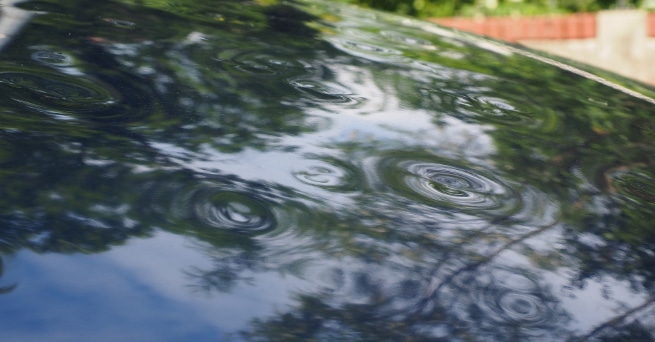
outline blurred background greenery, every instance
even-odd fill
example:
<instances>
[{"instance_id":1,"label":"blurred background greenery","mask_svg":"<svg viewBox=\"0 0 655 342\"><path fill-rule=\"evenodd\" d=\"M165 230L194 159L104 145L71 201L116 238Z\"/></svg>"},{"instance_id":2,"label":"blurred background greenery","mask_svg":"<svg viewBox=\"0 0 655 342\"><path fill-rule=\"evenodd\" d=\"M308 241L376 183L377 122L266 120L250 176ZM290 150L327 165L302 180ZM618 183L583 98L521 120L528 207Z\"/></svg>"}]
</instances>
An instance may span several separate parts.
<instances>
[{"instance_id":1,"label":"blurred background greenery","mask_svg":"<svg viewBox=\"0 0 655 342\"><path fill-rule=\"evenodd\" d=\"M601 10L617 8L641 8L651 10L655 8L655 0L339 0L339 1L352 3L362 6L423 18L430 17L469 16L536 15L573 13L580 12L593 12Z\"/></svg>"}]
</instances>

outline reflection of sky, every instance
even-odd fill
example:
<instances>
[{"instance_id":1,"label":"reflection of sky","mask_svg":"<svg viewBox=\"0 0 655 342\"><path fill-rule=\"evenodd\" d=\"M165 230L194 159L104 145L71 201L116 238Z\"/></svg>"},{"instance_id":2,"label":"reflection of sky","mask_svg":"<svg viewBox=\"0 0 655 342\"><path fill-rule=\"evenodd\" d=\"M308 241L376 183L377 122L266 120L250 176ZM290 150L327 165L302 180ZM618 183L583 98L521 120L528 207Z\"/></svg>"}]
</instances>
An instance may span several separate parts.
<instances>
[{"instance_id":1,"label":"reflection of sky","mask_svg":"<svg viewBox=\"0 0 655 342\"><path fill-rule=\"evenodd\" d=\"M567 288L561 291L568 296L567 300L562 302L562 306L575 318L578 328L581 332L590 331L600 322L609 321L615 317L625 312L626 308L637 307L648 299L643 293L635 293L629 288L631 284L608 277L600 281L591 280L586 282L584 289L571 289ZM603 299L603 291L609 291L610 299Z\"/></svg>"},{"instance_id":2,"label":"reflection of sky","mask_svg":"<svg viewBox=\"0 0 655 342\"><path fill-rule=\"evenodd\" d=\"M553 271L546 270L542 268L535 267L529 258L513 250L507 250L500 255L496 261L503 266L529 270L533 269L534 274L538 274L540 278L540 284L551 292L558 299L560 307L573 318L568 327L577 334L584 334L590 332L600 324L610 321L617 316L625 312L626 308L636 307L648 300L648 296L644 293L634 292L629 282L620 280L607 276L602 279L586 280L582 288L571 286L569 274L575 274L579 271L565 267L561 267ZM547 234L546 240L556 241L561 235L551 232L555 234ZM544 236L540 235L526 243L530 243L535 240L541 242Z\"/></svg>"},{"instance_id":3,"label":"reflection of sky","mask_svg":"<svg viewBox=\"0 0 655 342\"><path fill-rule=\"evenodd\" d=\"M160 232L150 239L132 239L127 244L100 255L68 255L52 254L40 255L24 251L7 260L2 285L19 284L13 292L0 297L6 299L0 309L3 319L0 325L0 340L49 341L91 340L96 341L137 340L177 341L182 340L212 340L241 329L253 318L263 318L280 311L285 311L292 302L290 295L296 291L309 288L307 283L293 276L270 272L248 273L251 282L241 283L229 293L205 293L192 289L193 279L184 273L193 267L210 268L209 257L203 253L197 242L172 234ZM568 326L573 332L584 333L592 330L599 324L610 320L630 307L636 307L646 300L645 296L631 292L629 283L609 278L587 282L583 288L571 288L565 267L556 271L536 270L527 257L513 250L507 250L497 257L494 264L517 269L533 270L539 274L540 284L559 299L559 304L573 319ZM348 274L371 267L353 260L346 262L326 258L309 269L308 279L313 283L326 271L335 267L343 269ZM381 286L388 286L404 278L410 279L413 275L380 265L375 273ZM610 289L609 298L603 298L603 291ZM557 233L547 238L557 240ZM358 299L348 297L350 302Z\"/></svg>"},{"instance_id":4,"label":"reflection of sky","mask_svg":"<svg viewBox=\"0 0 655 342\"><path fill-rule=\"evenodd\" d=\"M175 341L184 340L212 340L243 328L250 319L267 317L277 311L285 311L291 302L290 293L308 285L294 277L271 273L251 273L252 282L238 286L230 293L213 293L209 295L192 290L193 280L183 273L193 267L210 267L207 256L202 253L195 242L170 233L157 233L153 238L133 240L104 254L96 255L63 255L55 254L39 255L24 251L9 259L2 284L18 283L17 288L11 293L0 297L11 301L4 301L0 311L3 317L0 327L0 340L49 341L91 340L96 341L139 340ZM636 307L646 299L632 292L628 283L612 279L589 281L583 289L574 289L567 286L569 280L562 270L551 272L540 270L541 284L551 290L560 300L561 307L572 316L571 328L576 332L583 333L623 312L626 307ZM528 259L516 252L506 251L495 261L505 267L532 268ZM355 270L367 266L356 263L333 263L326 259L320 269L339 267L345 270ZM610 299L602 299L603 288L611 289ZM393 282L409 274L381 278ZM310 272L321 274L317 268Z\"/></svg>"},{"instance_id":5,"label":"reflection of sky","mask_svg":"<svg viewBox=\"0 0 655 342\"><path fill-rule=\"evenodd\" d=\"M269 146L278 148L263 152L247 148L239 153L224 154L210 146L205 145L200 154L169 143L153 142L152 146L156 147L164 154L175 159L186 168L203 172L218 170L223 173L234 174L246 179L285 186L317 196L328 198L336 204L346 204L350 202L347 198L338 198L335 193L300 183L292 174L312 163L308 155L322 157L329 156L339 159L347 156L340 155L341 149L333 147L342 144L354 144L364 146L373 146L373 152L377 153L382 149L408 149L418 147L431 147L436 155L482 164L489 162L487 158L495 152L492 139L487 133L492 127L464 122L456 118L421 109L406 108L393 85L376 83L370 69L346 65L330 65L335 84L348 85L347 96L362 100L349 103L323 103L320 108L306 108L305 122L317 127L316 131L296 136L282 136ZM292 152L285 152L292 146ZM348 160L355 163L360 161ZM440 124L436 125L437 118Z\"/></svg>"},{"instance_id":6,"label":"reflection of sky","mask_svg":"<svg viewBox=\"0 0 655 342\"><path fill-rule=\"evenodd\" d=\"M7 262L2 284L15 283L19 284L14 291L1 297L11 301L3 301L0 312L3 318L0 324L0 341L174 341L215 340L241 328L253 317L270 315L275 308L285 309L288 299L288 286L283 278L265 273L254 274L253 286L241 285L229 294L207 294L194 291L190 286L194 282L185 273L191 266L206 266L209 259L185 238L167 233L160 233L149 239L132 240L127 244L100 255L65 255L53 254L39 255L29 252L21 252Z\"/></svg>"}]
</instances>

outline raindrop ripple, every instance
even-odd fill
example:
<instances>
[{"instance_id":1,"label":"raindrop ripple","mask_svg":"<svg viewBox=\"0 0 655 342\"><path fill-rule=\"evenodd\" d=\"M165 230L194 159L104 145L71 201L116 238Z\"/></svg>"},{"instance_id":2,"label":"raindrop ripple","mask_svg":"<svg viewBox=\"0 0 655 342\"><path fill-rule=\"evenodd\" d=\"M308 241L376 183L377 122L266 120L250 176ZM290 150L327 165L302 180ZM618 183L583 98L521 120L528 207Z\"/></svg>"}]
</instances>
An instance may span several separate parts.
<instances>
[{"instance_id":1,"label":"raindrop ripple","mask_svg":"<svg viewBox=\"0 0 655 342\"><path fill-rule=\"evenodd\" d=\"M455 166L445 163L391 157L381 160L378 166L378 171L382 177L382 181L402 196L415 200L425 204L463 211L479 210L506 215L519 211L521 204L521 196L509 186L487 173L473 168Z\"/></svg>"},{"instance_id":2,"label":"raindrop ripple","mask_svg":"<svg viewBox=\"0 0 655 342\"><path fill-rule=\"evenodd\" d=\"M655 179L644 172L632 171L619 171L614 173L610 176L619 193L632 200L641 203L647 203L651 205L655 205Z\"/></svg>"},{"instance_id":3,"label":"raindrop ripple","mask_svg":"<svg viewBox=\"0 0 655 342\"><path fill-rule=\"evenodd\" d=\"M196 220L209 227L231 232L244 233L258 233L267 231L275 228L276 224L275 216L267 203L253 195L247 193L222 189L219 187L208 186L191 192L184 198L188 203L191 213Z\"/></svg>"},{"instance_id":4,"label":"raindrop ripple","mask_svg":"<svg viewBox=\"0 0 655 342\"><path fill-rule=\"evenodd\" d=\"M332 158L324 158L320 159L310 159L309 164L299 168L293 174L296 179L306 184L322 188L334 190L342 190L346 191L356 189L363 181L358 177L354 167L350 166L343 162Z\"/></svg>"},{"instance_id":5,"label":"raindrop ripple","mask_svg":"<svg viewBox=\"0 0 655 342\"><path fill-rule=\"evenodd\" d=\"M11 67L0 67L0 87L4 88L9 97L29 108L60 118L90 121L99 121L105 123L116 123L133 122L144 118L152 112L153 98L149 91L144 89L128 77L116 75L100 78L88 76L74 76L48 70L10 66Z\"/></svg>"},{"instance_id":6,"label":"raindrop ripple","mask_svg":"<svg viewBox=\"0 0 655 342\"><path fill-rule=\"evenodd\" d=\"M32 59L43 64L54 67L67 67L73 65L73 58L66 54L61 52L54 51L47 49L41 49L31 54Z\"/></svg>"},{"instance_id":7,"label":"raindrop ripple","mask_svg":"<svg viewBox=\"0 0 655 342\"><path fill-rule=\"evenodd\" d=\"M541 288L538 283L519 270L492 267L476 272L465 272L458 275L450 283L442 288L438 297L443 304L448 306L452 314L468 324L471 329L497 333L505 331L497 327L512 326L516 335L526 340L533 340L537 338L547 340L550 334L557 334L551 329L558 326L564 315L556 300L547 289ZM512 281L517 281L515 287L502 277L510 275Z\"/></svg>"}]
</instances>

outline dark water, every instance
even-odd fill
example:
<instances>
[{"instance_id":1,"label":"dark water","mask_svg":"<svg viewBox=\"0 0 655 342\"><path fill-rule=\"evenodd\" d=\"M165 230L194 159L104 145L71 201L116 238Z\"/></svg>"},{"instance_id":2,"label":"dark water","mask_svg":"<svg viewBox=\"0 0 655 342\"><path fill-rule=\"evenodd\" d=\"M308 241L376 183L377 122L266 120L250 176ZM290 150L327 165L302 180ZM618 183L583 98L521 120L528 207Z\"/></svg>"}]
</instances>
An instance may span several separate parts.
<instances>
[{"instance_id":1,"label":"dark water","mask_svg":"<svg viewBox=\"0 0 655 342\"><path fill-rule=\"evenodd\" d=\"M517 49L443 30L428 24L328 3L281 4L274 1L66 1L29 1L0 8L0 163L0 341L215 341L219 340L406 341L652 341L655 333L655 110L652 89L628 83L643 96L575 69L538 60Z\"/></svg>"}]
</instances>

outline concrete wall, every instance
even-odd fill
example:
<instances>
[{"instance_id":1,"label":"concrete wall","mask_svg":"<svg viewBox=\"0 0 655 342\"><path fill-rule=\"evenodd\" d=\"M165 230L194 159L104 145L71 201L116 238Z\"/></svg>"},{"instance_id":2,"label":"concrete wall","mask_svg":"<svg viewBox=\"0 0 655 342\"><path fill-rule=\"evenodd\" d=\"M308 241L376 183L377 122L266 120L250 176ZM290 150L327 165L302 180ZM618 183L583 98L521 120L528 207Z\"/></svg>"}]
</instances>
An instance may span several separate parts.
<instances>
[{"instance_id":1,"label":"concrete wall","mask_svg":"<svg viewBox=\"0 0 655 342\"><path fill-rule=\"evenodd\" d=\"M459 18L455 19L439 19L434 21L440 24L509 41L513 41L532 48L586 63L597 67L612 71L627 77L655 86L655 15L637 10L613 10L611 11L602 11L596 14L581 14L559 17L523 18L493 18L482 20Z\"/></svg>"},{"instance_id":2,"label":"concrete wall","mask_svg":"<svg viewBox=\"0 0 655 342\"><path fill-rule=\"evenodd\" d=\"M632 10L626 11L606 11L597 13L597 34L595 38L587 39L543 40L519 40L520 43L526 46L590 64L655 86L655 37L650 37L647 30L648 24L648 17L646 12Z\"/></svg>"}]
</instances>

